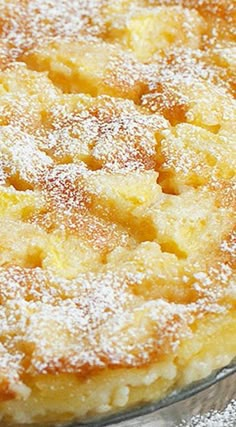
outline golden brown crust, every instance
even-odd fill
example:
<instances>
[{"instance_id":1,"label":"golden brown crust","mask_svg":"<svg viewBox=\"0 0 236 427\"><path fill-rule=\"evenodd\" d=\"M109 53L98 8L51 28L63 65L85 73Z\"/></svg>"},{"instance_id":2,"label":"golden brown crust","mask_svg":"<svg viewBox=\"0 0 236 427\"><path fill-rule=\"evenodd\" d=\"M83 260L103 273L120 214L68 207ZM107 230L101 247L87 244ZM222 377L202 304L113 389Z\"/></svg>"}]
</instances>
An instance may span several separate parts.
<instances>
[{"instance_id":1,"label":"golden brown crust","mask_svg":"<svg viewBox=\"0 0 236 427\"><path fill-rule=\"evenodd\" d=\"M192 381L229 362L236 353L235 328L235 124L236 110L234 85L235 77L234 1L119 0L115 1L55 0L3 0L0 5L0 323L0 421L26 422L54 420L49 408L53 400L60 402L67 381L72 401L75 394L82 396L71 410L70 402L58 404L58 421L72 412L71 419L110 411L145 400L159 398L172 388ZM97 406L94 397L105 378L110 389ZM59 380L61 395L53 394ZM228 341L223 349L224 335Z\"/></svg>"}]
</instances>

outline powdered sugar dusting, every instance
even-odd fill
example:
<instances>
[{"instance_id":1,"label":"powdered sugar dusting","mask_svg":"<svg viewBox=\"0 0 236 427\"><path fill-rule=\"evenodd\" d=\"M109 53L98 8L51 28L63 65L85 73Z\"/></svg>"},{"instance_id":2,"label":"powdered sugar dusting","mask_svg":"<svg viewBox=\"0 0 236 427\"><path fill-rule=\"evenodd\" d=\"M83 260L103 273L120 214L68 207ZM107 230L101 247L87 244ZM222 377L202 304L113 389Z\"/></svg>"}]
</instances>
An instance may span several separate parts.
<instances>
[{"instance_id":1,"label":"powdered sugar dusting","mask_svg":"<svg viewBox=\"0 0 236 427\"><path fill-rule=\"evenodd\" d=\"M232 57L227 50L227 62L220 53L228 41L232 44L231 1L219 5L213 0L154 1L42 0L0 0L0 202L1 227L13 224L21 238L16 249L12 236L0 239L0 251L9 255L0 259L0 395L9 400L16 397L26 399L30 392L27 381L39 375L70 373L85 378L108 368L140 368L156 362L174 360L181 380L185 354L189 363L213 349L204 346L214 334L222 339L220 325L226 325L224 332L230 334L235 304L235 285L234 262L235 253L234 212L235 168L232 133L236 108L233 93ZM167 24L174 19L183 37L180 44L171 28L165 28L163 33L154 33L161 15ZM216 363L232 356L235 350L233 339L229 350L215 349Z\"/></svg>"},{"instance_id":2,"label":"powdered sugar dusting","mask_svg":"<svg viewBox=\"0 0 236 427\"><path fill-rule=\"evenodd\" d=\"M66 105L55 104L48 112L46 127L45 132L42 128L43 136L42 148L54 156L55 160L63 161L64 159L76 162L82 160L85 162L92 163L98 169L102 168L106 170L114 171L152 169L155 165L155 152L156 141L155 136L158 132L161 133L168 128L168 122L157 114L153 115L145 114L135 108L132 102L125 100L114 100L106 96L99 96L95 102L88 98L84 97L78 98L78 103L72 112L67 111ZM84 102L88 109L84 110Z\"/></svg>"},{"instance_id":3,"label":"powdered sugar dusting","mask_svg":"<svg viewBox=\"0 0 236 427\"><path fill-rule=\"evenodd\" d=\"M185 422L180 424L179 427L235 427L236 400L232 400L223 411L212 411L207 414L203 416L197 416L193 417L191 421L187 423Z\"/></svg>"},{"instance_id":4,"label":"powdered sugar dusting","mask_svg":"<svg viewBox=\"0 0 236 427\"><path fill-rule=\"evenodd\" d=\"M102 22L99 18L99 10L102 5L100 1L94 0L85 1L83 0L66 2L66 0L55 1L57 0L29 1L27 0L20 3L16 1L7 2L1 1L0 8L1 16L5 18L1 27L1 57L6 59L9 56L14 59L21 55L28 49L56 38L67 38L72 39L77 37L78 33L84 32L88 32L93 35L101 31L101 26Z\"/></svg>"},{"instance_id":5,"label":"powdered sugar dusting","mask_svg":"<svg viewBox=\"0 0 236 427\"><path fill-rule=\"evenodd\" d=\"M45 169L52 165L52 160L37 148L38 142L28 134L22 132L16 127L8 126L6 127L2 126L0 130L1 145L1 155L0 160L7 180L8 175L13 176L18 174L20 180L24 181L26 185L31 185L36 182Z\"/></svg>"},{"instance_id":6,"label":"powdered sugar dusting","mask_svg":"<svg viewBox=\"0 0 236 427\"><path fill-rule=\"evenodd\" d=\"M147 361L155 343L157 353L169 352L169 345L176 349L181 338L191 336L190 324L204 313L222 313L217 303L217 295L211 293L210 298L188 305L178 305L160 300L144 302L142 298L133 296L132 289L135 283L141 286L146 275L124 273L120 275L114 273L82 274L72 281L61 279L39 269L32 270L13 267L8 269L0 268L1 324L1 330L6 339L4 345L8 350L9 354L15 354L16 349L27 346L31 354L31 362L27 371L31 374L37 372L43 373L58 370L62 372L73 372L95 367L103 367L107 364L125 364L133 366ZM143 316L143 323L141 327L136 326L135 316ZM21 349L18 353L18 361L24 359L24 353ZM5 356L1 361L1 370L6 364ZM53 343L51 339L52 330L54 335ZM158 323L158 331L154 332ZM19 374L23 368L19 367Z\"/></svg>"}]
</instances>

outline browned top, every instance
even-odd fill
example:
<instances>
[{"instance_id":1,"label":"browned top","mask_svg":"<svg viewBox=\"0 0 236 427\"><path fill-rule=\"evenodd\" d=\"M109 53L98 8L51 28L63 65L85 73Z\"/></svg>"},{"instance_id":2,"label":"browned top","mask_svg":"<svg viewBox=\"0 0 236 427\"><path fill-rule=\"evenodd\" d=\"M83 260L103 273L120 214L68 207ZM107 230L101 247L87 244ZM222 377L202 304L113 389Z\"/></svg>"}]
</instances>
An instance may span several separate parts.
<instances>
[{"instance_id":1,"label":"browned top","mask_svg":"<svg viewBox=\"0 0 236 427\"><path fill-rule=\"evenodd\" d=\"M236 168L235 143L235 0L185 0L181 1L121 0L27 0L0 0L0 355L0 400L11 399L17 395L15 384L27 383L27 378L40 374L70 372L83 377L106 367L138 367L173 356L178 358L178 348L185 339L194 339L194 330L206 319L226 318L235 311L235 172Z\"/></svg>"}]
</instances>

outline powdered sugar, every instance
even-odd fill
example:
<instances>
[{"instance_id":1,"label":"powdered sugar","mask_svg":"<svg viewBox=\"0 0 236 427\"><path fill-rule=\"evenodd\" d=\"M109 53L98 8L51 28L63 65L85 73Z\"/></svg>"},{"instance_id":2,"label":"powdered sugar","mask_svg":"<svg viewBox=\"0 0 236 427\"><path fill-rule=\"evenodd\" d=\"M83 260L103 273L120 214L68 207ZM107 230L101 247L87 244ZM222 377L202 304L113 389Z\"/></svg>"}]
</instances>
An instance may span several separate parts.
<instances>
[{"instance_id":1,"label":"powdered sugar","mask_svg":"<svg viewBox=\"0 0 236 427\"><path fill-rule=\"evenodd\" d=\"M172 44L158 48L141 61L129 38L129 19L146 10L157 17L160 4L171 5L177 2L129 2L121 7L121 2L45 0L6 1L0 0L1 24L0 54L2 61L0 112L0 211L3 227L11 222L22 235L22 255L5 236L0 243L0 250L9 251L9 255L0 267L0 373L4 395L13 400L17 386L38 375L74 373L81 378L108 368L135 368L174 358L180 378L184 347L189 360L204 352L204 337L223 333L218 325L231 323L235 297L233 262L235 251L233 228L233 149L227 143L234 116L231 80L226 81L232 70L214 58L215 38L221 38L220 23L230 27L229 8L214 6L219 18L213 35L209 1L198 1L196 5L202 26L193 47ZM188 41L196 36L191 30L193 1L183 1L184 31ZM29 234L40 233L34 253L30 252L25 234L26 226ZM65 251L71 245L79 259L68 253L77 273L70 274ZM83 272L76 268L82 257L78 249L83 246L88 253ZM23 60L33 69L47 71L50 78L17 62ZM12 214L11 205L19 207L19 215ZM217 348L216 359L225 349ZM207 42L208 52L202 44L204 37ZM50 60L44 62L42 51ZM94 253L99 255L93 265ZM34 198L40 205L35 209ZM202 337L197 335L203 326Z\"/></svg>"},{"instance_id":2,"label":"powdered sugar","mask_svg":"<svg viewBox=\"0 0 236 427\"><path fill-rule=\"evenodd\" d=\"M223 411L217 412L219 411L212 411L207 414L203 416L199 416L193 417L191 421L187 423L182 423L178 426L181 427L235 427L236 402L235 400L232 400Z\"/></svg>"},{"instance_id":3,"label":"powdered sugar","mask_svg":"<svg viewBox=\"0 0 236 427\"><path fill-rule=\"evenodd\" d=\"M39 269L32 270L17 268L0 269L0 292L2 304L1 311L1 331L6 338L4 346L9 351L9 355L22 345L32 353L28 373L59 371L64 372L70 372L96 367L104 367L108 361L114 365L122 363L133 366L144 362L150 358L149 353L156 345L156 351L162 353L168 342L176 350L180 339L192 335L189 327L197 313L206 312L218 313L220 307L212 299L207 303L200 300L190 306L170 304L161 300L145 302L139 297L135 297L132 291L132 287L135 283L145 281L145 275L127 274L119 275L107 272L102 274L82 274L72 281L63 280ZM137 327L135 317L143 316L143 322ZM158 323L158 330L154 336L147 331L151 328L155 330ZM7 365L5 356L1 361L1 370ZM23 360L24 352L18 351L18 361ZM52 330L54 337L53 343L51 339ZM19 367L19 374L23 368Z\"/></svg>"},{"instance_id":4,"label":"powdered sugar","mask_svg":"<svg viewBox=\"0 0 236 427\"><path fill-rule=\"evenodd\" d=\"M1 30L2 37L1 50L1 54L2 58L10 56L10 58L14 59L23 54L27 49L57 38L67 38L72 39L77 37L78 33L88 30L92 34L101 32L101 20L99 20L99 10L101 7L101 2L94 0L85 1L83 0L66 2L66 0L55 1L57 0L29 1L27 0L22 2L13 1L9 2L1 1L0 6L0 10L1 16L5 18Z\"/></svg>"}]
</instances>

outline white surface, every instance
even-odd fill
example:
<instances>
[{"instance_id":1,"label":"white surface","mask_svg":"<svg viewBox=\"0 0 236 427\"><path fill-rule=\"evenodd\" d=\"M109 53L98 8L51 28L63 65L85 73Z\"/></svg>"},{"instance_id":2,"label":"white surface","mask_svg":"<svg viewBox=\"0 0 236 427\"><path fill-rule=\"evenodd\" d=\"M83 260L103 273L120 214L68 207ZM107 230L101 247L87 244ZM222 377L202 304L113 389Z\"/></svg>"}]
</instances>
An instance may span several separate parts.
<instances>
[{"instance_id":1,"label":"white surface","mask_svg":"<svg viewBox=\"0 0 236 427\"><path fill-rule=\"evenodd\" d=\"M236 400L232 400L230 404L222 411L221 412L213 411L209 413L204 416L198 417L200 416L193 417L193 418L190 422L186 423L182 423L177 427L235 427L236 425Z\"/></svg>"}]
</instances>

